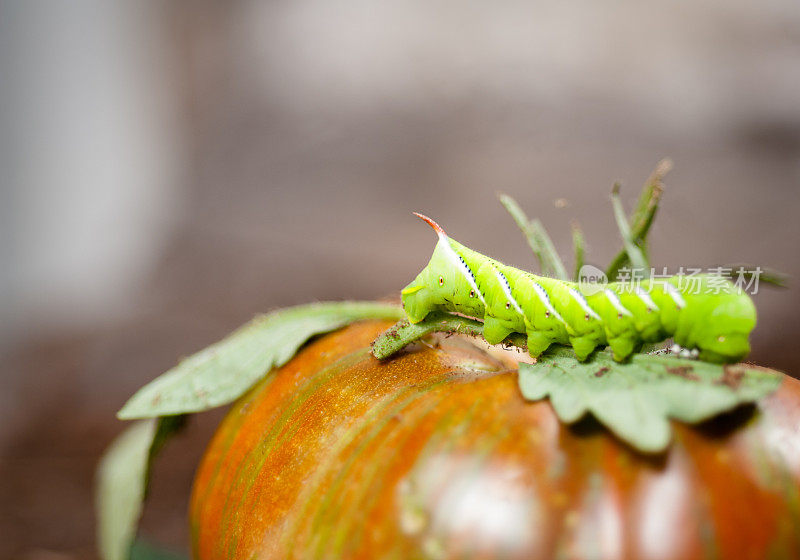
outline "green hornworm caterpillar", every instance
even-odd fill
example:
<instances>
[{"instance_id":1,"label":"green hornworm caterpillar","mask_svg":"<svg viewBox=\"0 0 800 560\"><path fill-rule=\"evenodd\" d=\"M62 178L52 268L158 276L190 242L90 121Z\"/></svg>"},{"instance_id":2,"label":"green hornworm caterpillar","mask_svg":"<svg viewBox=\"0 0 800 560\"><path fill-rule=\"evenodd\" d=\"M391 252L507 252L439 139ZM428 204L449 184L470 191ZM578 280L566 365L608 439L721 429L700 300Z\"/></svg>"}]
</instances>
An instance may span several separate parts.
<instances>
[{"instance_id":1,"label":"green hornworm caterpillar","mask_svg":"<svg viewBox=\"0 0 800 560\"><path fill-rule=\"evenodd\" d=\"M678 276L641 281L635 289L630 284L615 282L604 286L597 284L587 291L579 284L536 275L506 265L473 251L450 238L438 224L426 216L415 214L435 229L439 239L429 263L401 293L404 310L412 324L421 321L432 311L441 310L484 319L484 338L491 344L498 344L513 332L526 334L529 353L536 358L553 343L572 345L578 360L584 360L598 347L610 346L616 360L622 361L646 342L660 342L672 336L676 343L686 348L699 350L700 359L715 362L732 362L742 359L749 351L748 336L756 324L755 308L749 296L735 288L730 281L708 275L692 276L693 284Z\"/></svg>"}]
</instances>

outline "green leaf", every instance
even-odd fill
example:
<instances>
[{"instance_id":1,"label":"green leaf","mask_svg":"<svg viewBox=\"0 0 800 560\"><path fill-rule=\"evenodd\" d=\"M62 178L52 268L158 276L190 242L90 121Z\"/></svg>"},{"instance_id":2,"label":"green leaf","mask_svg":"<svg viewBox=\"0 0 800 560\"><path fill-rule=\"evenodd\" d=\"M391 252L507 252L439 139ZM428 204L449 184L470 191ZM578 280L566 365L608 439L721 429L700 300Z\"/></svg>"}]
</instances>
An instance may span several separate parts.
<instances>
[{"instance_id":1,"label":"green leaf","mask_svg":"<svg viewBox=\"0 0 800 560\"><path fill-rule=\"evenodd\" d=\"M543 225L538 219L529 220L517 203L513 198L502 193L499 197L501 202L522 231L538 260L543 275L563 280L569 280L565 267L553 244L551 239Z\"/></svg>"},{"instance_id":2,"label":"green leaf","mask_svg":"<svg viewBox=\"0 0 800 560\"><path fill-rule=\"evenodd\" d=\"M520 364L518 381L523 396L531 401L548 397L560 421L572 424L589 412L621 439L643 452L654 453L662 451L667 447L671 438L670 418L689 423L698 423L742 404L754 402L775 390L781 384L781 375L744 364L720 365L668 356L635 354L629 363L616 363L609 352L599 352L588 362L579 362L570 350L559 348L541 356L536 364Z\"/></svg>"},{"instance_id":3,"label":"green leaf","mask_svg":"<svg viewBox=\"0 0 800 560\"><path fill-rule=\"evenodd\" d=\"M233 402L273 369L286 363L309 338L363 319L399 319L404 316L402 309L395 305L366 302L334 302L312 304L285 309L257 317L222 340L191 356L138 391L117 414L120 419L146 418L204 411Z\"/></svg>"},{"instance_id":4,"label":"green leaf","mask_svg":"<svg viewBox=\"0 0 800 560\"><path fill-rule=\"evenodd\" d=\"M146 420L134 424L119 436L105 454L98 469L96 504L98 519L97 534L99 555L104 560L127 560L129 556L130 546L135 536L145 492L150 450L156 431L156 420Z\"/></svg>"},{"instance_id":5,"label":"green leaf","mask_svg":"<svg viewBox=\"0 0 800 560\"><path fill-rule=\"evenodd\" d=\"M135 536L144 498L150 451L156 431L157 422L153 420L146 420L135 423L119 436L105 454L98 468L96 500L96 509L98 517L97 536L100 557L104 560L127 560L130 553L130 547Z\"/></svg>"},{"instance_id":6,"label":"green leaf","mask_svg":"<svg viewBox=\"0 0 800 560\"><path fill-rule=\"evenodd\" d=\"M98 468L96 490L97 532L98 551L102 560L129 560L132 547L147 490L151 465L155 457L168 439L185 425L186 418L182 416L137 421L123 432L112 444L104 455Z\"/></svg>"}]
</instances>

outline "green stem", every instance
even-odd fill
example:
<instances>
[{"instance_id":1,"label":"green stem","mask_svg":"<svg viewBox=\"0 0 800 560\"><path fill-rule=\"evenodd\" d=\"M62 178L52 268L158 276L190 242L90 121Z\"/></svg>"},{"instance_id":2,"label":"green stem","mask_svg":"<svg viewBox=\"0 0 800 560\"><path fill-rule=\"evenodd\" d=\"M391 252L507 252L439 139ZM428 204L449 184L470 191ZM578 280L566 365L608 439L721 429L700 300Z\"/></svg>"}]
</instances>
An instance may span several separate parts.
<instances>
[{"instance_id":1,"label":"green stem","mask_svg":"<svg viewBox=\"0 0 800 560\"><path fill-rule=\"evenodd\" d=\"M572 224L572 233L574 253L574 275L573 279L576 283L580 281L580 271L584 264L585 254L585 238L579 225L576 222Z\"/></svg>"},{"instance_id":2,"label":"green stem","mask_svg":"<svg viewBox=\"0 0 800 560\"><path fill-rule=\"evenodd\" d=\"M613 188L611 197L616 221L620 232L627 255L634 269L640 270L643 277L649 277L649 263L641 248L634 243L629 225L619 195L620 184L616 183Z\"/></svg>"},{"instance_id":3,"label":"green stem","mask_svg":"<svg viewBox=\"0 0 800 560\"><path fill-rule=\"evenodd\" d=\"M438 311L430 313L422 322L412 324L407 320L402 320L381 334L372 344L372 353L377 359L382 360L386 359L398 352L408 345L434 332L441 332L481 337L483 336L483 323L477 320ZM519 333L513 333L503 343L521 348L527 349L526 337Z\"/></svg>"},{"instance_id":4,"label":"green stem","mask_svg":"<svg viewBox=\"0 0 800 560\"><path fill-rule=\"evenodd\" d=\"M499 197L501 202L520 228L525 236L529 245L538 259L543 275L549 276L563 280L569 279L566 269L542 223L536 219L530 221L514 199L502 193Z\"/></svg>"},{"instance_id":5,"label":"green stem","mask_svg":"<svg viewBox=\"0 0 800 560\"><path fill-rule=\"evenodd\" d=\"M659 205L663 189L663 178L672 169L672 162L668 158L660 161L646 182L641 192L635 209L630 218L631 239L646 255L647 237ZM617 277L619 270L631 263L627 250L623 248L615 257L607 269L606 274L610 281L614 281Z\"/></svg>"},{"instance_id":6,"label":"green stem","mask_svg":"<svg viewBox=\"0 0 800 560\"><path fill-rule=\"evenodd\" d=\"M758 279L759 283L766 284L778 288L789 288L789 276L785 273L772 269L749 264L736 263L738 264L728 265L720 268L731 270L725 276L734 281L739 278L739 270L742 270L741 275L743 279L749 282L755 277L754 271L759 270Z\"/></svg>"}]
</instances>

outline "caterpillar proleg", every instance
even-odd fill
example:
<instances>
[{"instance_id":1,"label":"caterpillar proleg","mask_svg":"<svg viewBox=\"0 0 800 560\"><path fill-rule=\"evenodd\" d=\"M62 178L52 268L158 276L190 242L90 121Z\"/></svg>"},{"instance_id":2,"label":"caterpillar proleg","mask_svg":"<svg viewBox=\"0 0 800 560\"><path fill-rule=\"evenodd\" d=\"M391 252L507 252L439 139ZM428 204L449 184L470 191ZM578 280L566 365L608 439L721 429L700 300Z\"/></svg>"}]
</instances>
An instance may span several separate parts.
<instances>
[{"instance_id":1,"label":"caterpillar proleg","mask_svg":"<svg viewBox=\"0 0 800 560\"><path fill-rule=\"evenodd\" d=\"M756 310L748 295L736 289L730 281L706 275L693 276L691 284L678 276L641 281L635 288L629 284L614 282L588 290L576 283L535 275L501 263L474 251L450 238L438 224L426 216L416 214L436 231L439 238L429 263L401 293L403 306L410 321L416 324L434 310L454 312L484 320L484 338L491 344L499 343L512 333L526 334L529 354L536 358L552 344L571 345L579 360L585 360L596 348L610 346L615 360L622 361L646 343L659 342L671 337L683 348L696 351L700 359L715 362L735 362L746 356L750 348L748 338L756 323Z\"/></svg>"}]
</instances>

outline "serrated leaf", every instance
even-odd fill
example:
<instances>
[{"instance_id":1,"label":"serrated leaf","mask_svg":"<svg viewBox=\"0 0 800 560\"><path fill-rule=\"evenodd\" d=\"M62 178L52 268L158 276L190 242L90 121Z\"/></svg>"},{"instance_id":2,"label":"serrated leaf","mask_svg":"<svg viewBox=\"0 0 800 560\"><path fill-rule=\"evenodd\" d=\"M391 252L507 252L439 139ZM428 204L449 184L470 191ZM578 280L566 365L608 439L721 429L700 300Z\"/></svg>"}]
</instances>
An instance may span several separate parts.
<instances>
[{"instance_id":1,"label":"serrated leaf","mask_svg":"<svg viewBox=\"0 0 800 560\"><path fill-rule=\"evenodd\" d=\"M154 458L165 442L185 424L185 417L167 417L167 418L143 420L132 425L115 440L105 453L98 467L96 485L97 539L98 552L103 560L129 560L147 489L150 468Z\"/></svg>"},{"instance_id":2,"label":"serrated leaf","mask_svg":"<svg viewBox=\"0 0 800 560\"><path fill-rule=\"evenodd\" d=\"M519 386L524 397L530 401L548 397L560 421L571 423L590 413L620 438L640 451L652 453L663 451L668 445L671 437L670 418L690 423L698 423L742 404L754 402L775 390L781 384L781 377L773 372L743 364L721 365L666 356L637 354L627 363L616 363L608 352L599 352L589 362L579 362L569 350L557 349L541 356L536 364L519 364Z\"/></svg>"},{"instance_id":3,"label":"serrated leaf","mask_svg":"<svg viewBox=\"0 0 800 560\"><path fill-rule=\"evenodd\" d=\"M191 356L138 391L117 414L120 419L147 418L203 411L233 402L271 370L286 363L308 339L316 335L334 330L353 322L365 319L400 319L403 315L402 309L394 305L366 302L332 302L306 305L281 310L257 317L221 341Z\"/></svg>"}]
</instances>

